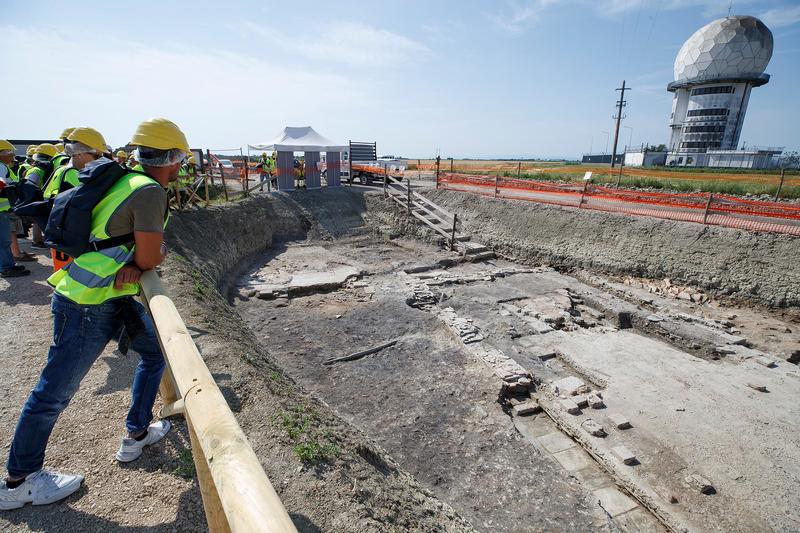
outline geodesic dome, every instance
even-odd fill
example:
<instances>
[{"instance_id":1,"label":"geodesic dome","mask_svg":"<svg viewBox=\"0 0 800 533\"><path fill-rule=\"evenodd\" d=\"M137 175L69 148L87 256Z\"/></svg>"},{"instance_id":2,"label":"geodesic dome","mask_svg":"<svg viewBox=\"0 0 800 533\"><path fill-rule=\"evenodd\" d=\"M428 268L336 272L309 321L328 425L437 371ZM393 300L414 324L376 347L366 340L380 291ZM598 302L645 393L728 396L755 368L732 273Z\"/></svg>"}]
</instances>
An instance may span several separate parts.
<instances>
[{"instance_id":1,"label":"geodesic dome","mask_svg":"<svg viewBox=\"0 0 800 533\"><path fill-rule=\"evenodd\" d=\"M675 60L674 69L675 81L702 79L756 77L764 72L771 58L773 50L773 37L771 32L761 20L751 16L733 16L715 20L696 31L682 46Z\"/></svg>"}]
</instances>

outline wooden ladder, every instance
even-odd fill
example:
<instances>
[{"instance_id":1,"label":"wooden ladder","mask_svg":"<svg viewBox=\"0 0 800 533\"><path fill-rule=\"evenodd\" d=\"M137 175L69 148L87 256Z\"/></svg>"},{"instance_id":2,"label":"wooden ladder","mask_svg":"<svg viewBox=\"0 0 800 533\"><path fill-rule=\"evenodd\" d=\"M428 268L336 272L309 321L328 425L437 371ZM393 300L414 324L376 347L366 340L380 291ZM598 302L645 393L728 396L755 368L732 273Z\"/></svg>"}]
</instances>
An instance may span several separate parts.
<instances>
[{"instance_id":1,"label":"wooden ladder","mask_svg":"<svg viewBox=\"0 0 800 533\"><path fill-rule=\"evenodd\" d=\"M493 252L483 245L472 241L471 235L465 234L458 229L464 229L456 214L451 213L422 195L412 190L411 184L405 184L388 175L384 179L384 193L407 211L412 216L447 239L448 246L451 250L459 252L471 261L481 260L494 257Z\"/></svg>"}]
</instances>

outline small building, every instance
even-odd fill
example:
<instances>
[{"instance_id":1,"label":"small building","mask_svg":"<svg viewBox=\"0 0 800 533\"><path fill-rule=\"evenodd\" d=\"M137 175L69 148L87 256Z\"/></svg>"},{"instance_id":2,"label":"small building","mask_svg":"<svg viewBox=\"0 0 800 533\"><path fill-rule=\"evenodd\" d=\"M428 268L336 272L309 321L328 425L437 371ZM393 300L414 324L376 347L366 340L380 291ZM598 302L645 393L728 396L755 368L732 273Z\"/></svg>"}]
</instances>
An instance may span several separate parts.
<instances>
[{"instance_id":1,"label":"small building","mask_svg":"<svg viewBox=\"0 0 800 533\"><path fill-rule=\"evenodd\" d=\"M629 150L625 152L624 165L626 166L639 167L662 166L666 164L667 152L665 151L654 151L643 148L644 149Z\"/></svg>"},{"instance_id":2,"label":"small building","mask_svg":"<svg viewBox=\"0 0 800 533\"><path fill-rule=\"evenodd\" d=\"M583 154L581 162L585 164L611 164L612 154ZM619 153L621 154L617 154L614 160L616 164L621 164L624 158L624 154Z\"/></svg>"}]
</instances>

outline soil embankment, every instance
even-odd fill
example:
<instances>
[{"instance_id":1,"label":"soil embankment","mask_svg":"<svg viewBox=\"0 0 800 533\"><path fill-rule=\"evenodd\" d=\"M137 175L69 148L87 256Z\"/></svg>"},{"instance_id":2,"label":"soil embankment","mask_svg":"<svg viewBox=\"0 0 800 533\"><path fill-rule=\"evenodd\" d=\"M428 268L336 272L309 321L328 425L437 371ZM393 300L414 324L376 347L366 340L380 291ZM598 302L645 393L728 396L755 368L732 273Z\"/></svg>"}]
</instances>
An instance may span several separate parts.
<instances>
[{"instance_id":1,"label":"soil embankment","mask_svg":"<svg viewBox=\"0 0 800 533\"><path fill-rule=\"evenodd\" d=\"M447 191L429 191L424 195L459 216L466 233L498 252L524 263L545 263L561 269L583 269L655 279L666 278L741 300L773 307L800 306L800 273L796 258L800 256L800 239L786 235L750 232L683 222L567 208L514 200L497 200L476 195ZM405 216L392 201L377 195L366 195L367 213L379 223L392 225L412 234L428 233L420 224L408 224Z\"/></svg>"}]
</instances>

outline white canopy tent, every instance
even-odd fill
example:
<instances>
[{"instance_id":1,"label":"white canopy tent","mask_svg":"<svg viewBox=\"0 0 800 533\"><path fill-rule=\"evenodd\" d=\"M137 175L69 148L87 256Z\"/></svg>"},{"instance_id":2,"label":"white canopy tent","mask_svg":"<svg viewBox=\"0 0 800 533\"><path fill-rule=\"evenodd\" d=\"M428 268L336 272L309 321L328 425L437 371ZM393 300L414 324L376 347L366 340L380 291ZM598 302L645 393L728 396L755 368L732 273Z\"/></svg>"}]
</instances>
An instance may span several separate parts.
<instances>
[{"instance_id":1,"label":"white canopy tent","mask_svg":"<svg viewBox=\"0 0 800 533\"><path fill-rule=\"evenodd\" d=\"M262 143L249 145L251 149L266 151L317 152L340 152L348 149L348 145L339 145L318 133L310 126L302 127L286 127L275 137L271 141Z\"/></svg>"},{"instance_id":2,"label":"white canopy tent","mask_svg":"<svg viewBox=\"0 0 800 533\"><path fill-rule=\"evenodd\" d=\"M321 183L318 165L320 158L320 152L326 152L327 180L328 186L340 186L340 153L349 150L349 145L337 144L316 132L311 126L303 127L286 127L274 138L270 141L257 144L248 144L248 149L277 152L278 190L294 190L294 152L305 152L305 173L306 187L310 189L320 188Z\"/></svg>"}]
</instances>

